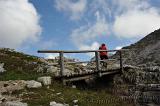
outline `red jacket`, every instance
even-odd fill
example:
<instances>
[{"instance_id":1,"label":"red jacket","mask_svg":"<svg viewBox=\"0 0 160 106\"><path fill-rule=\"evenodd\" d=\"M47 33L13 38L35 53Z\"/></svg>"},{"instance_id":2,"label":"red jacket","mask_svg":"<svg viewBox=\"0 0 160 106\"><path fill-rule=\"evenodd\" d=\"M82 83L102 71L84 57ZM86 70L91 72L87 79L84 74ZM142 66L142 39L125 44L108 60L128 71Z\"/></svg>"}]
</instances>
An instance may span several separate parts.
<instances>
[{"instance_id":1,"label":"red jacket","mask_svg":"<svg viewBox=\"0 0 160 106\"><path fill-rule=\"evenodd\" d=\"M106 52L100 52L100 56L102 56L107 55L108 57L108 53ZM107 47L106 46L102 46L98 49L101 50L107 50Z\"/></svg>"}]
</instances>

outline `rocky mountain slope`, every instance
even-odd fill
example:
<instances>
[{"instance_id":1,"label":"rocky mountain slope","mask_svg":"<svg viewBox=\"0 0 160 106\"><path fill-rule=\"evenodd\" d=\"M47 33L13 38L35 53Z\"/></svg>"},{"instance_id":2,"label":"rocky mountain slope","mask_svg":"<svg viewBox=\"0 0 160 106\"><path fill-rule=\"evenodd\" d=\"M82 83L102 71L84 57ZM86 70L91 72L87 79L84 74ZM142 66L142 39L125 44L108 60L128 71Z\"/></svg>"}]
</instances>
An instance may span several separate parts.
<instances>
[{"instance_id":1,"label":"rocky mountain slope","mask_svg":"<svg viewBox=\"0 0 160 106\"><path fill-rule=\"evenodd\" d=\"M131 45L126 47L123 47L123 49L128 49L128 51L123 52L124 62L126 64L140 66L140 65L153 66L160 66L160 29L159 29L155 31L146 36L142 39L134 44Z\"/></svg>"},{"instance_id":2,"label":"rocky mountain slope","mask_svg":"<svg viewBox=\"0 0 160 106\"><path fill-rule=\"evenodd\" d=\"M127 50L123 51L122 52L124 67L124 69L121 75L118 75L114 77L115 86L123 91L126 91L125 95L128 95L136 100L136 105L145 106L147 105L158 106L160 105L160 96L159 98L160 93L159 90L160 92L160 29L159 29L155 31L146 36L142 39L134 44L133 44L129 46L121 48ZM114 58L118 58L118 53L117 53L112 57ZM124 90L123 87L123 86L126 86L129 87Z\"/></svg>"}]
</instances>

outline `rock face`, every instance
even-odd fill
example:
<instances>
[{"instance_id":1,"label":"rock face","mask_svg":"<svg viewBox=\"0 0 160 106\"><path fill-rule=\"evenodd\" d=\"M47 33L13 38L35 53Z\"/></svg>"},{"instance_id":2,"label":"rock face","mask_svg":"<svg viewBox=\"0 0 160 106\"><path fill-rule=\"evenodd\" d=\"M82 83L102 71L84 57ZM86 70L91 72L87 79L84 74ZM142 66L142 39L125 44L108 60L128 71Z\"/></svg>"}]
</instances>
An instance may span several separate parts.
<instances>
[{"instance_id":1,"label":"rock face","mask_svg":"<svg viewBox=\"0 0 160 106\"><path fill-rule=\"evenodd\" d=\"M160 100L159 94L160 88L160 43L160 29L158 30L157 30L148 35L136 43L126 47L123 47L123 49L128 49L127 51L123 51L122 53L122 57L124 57L123 61L125 65L124 68L124 72L123 70L122 75L120 75L114 79L115 86L119 85L118 86L119 90L120 88L120 86L123 85L123 84L132 86L132 87L128 89L129 93L137 95L136 96L136 98L134 98L138 106L141 105L147 105L151 104L159 106L160 104L159 100ZM112 57L114 58L118 58L118 53L117 53Z\"/></svg>"},{"instance_id":2,"label":"rock face","mask_svg":"<svg viewBox=\"0 0 160 106\"><path fill-rule=\"evenodd\" d=\"M30 88L37 88L42 87L42 84L39 82L33 80L31 81L27 81L27 87Z\"/></svg>"},{"instance_id":3,"label":"rock face","mask_svg":"<svg viewBox=\"0 0 160 106\"><path fill-rule=\"evenodd\" d=\"M129 50L122 53L123 57L127 59L124 59L124 63L126 64L133 65L142 65L146 64L148 67L148 65L153 66L160 66L160 58L159 60L160 56L160 29L158 30L157 30L151 33L136 43L126 47L123 47L123 49L129 49Z\"/></svg>"},{"instance_id":4,"label":"rock face","mask_svg":"<svg viewBox=\"0 0 160 106\"><path fill-rule=\"evenodd\" d=\"M51 85L51 77L49 76L45 76L43 77L39 77L38 80L39 81L43 83L43 85Z\"/></svg>"},{"instance_id":5,"label":"rock face","mask_svg":"<svg viewBox=\"0 0 160 106\"><path fill-rule=\"evenodd\" d=\"M3 67L4 65L4 63L0 64L0 73L2 73L6 71Z\"/></svg>"}]
</instances>

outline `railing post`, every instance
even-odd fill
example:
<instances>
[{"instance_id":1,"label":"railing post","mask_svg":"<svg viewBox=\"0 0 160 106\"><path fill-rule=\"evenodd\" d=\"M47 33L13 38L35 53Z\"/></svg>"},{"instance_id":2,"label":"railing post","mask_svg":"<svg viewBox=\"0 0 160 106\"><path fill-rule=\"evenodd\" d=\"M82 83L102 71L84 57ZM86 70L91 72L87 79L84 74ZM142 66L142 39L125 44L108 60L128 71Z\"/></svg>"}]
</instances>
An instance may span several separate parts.
<instances>
[{"instance_id":1,"label":"railing post","mask_svg":"<svg viewBox=\"0 0 160 106\"><path fill-rule=\"evenodd\" d=\"M64 59L63 54L65 53L61 52L59 53L60 61L60 73L62 80L64 86L65 84L65 82L63 77L64 75Z\"/></svg>"},{"instance_id":2,"label":"railing post","mask_svg":"<svg viewBox=\"0 0 160 106\"><path fill-rule=\"evenodd\" d=\"M123 70L123 66L122 55L122 51L119 51L120 59L120 69L121 73Z\"/></svg>"},{"instance_id":3,"label":"railing post","mask_svg":"<svg viewBox=\"0 0 160 106\"><path fill-rule=\"evenodd\" d=\"M95 53L96 65L96 69L99 73L100 78L101 76L100 63L99 53L97 50Z\"/></svg>"}]
</instances>

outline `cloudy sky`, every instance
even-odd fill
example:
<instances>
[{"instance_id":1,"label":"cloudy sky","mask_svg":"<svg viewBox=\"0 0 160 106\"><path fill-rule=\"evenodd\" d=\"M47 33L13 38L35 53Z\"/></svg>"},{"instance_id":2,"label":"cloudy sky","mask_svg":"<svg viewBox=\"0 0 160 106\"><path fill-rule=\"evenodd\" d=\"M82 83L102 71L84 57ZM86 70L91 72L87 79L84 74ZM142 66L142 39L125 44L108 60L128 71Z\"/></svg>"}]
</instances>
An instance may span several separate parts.
<instances>
[{"instance_id":1,"label":"cloudy sky","mask_svg":"<svg viewBox=\"0 0 160 106\"><path fill-rule=\"evenodd\" d=\"M0 47L4 47L13 48L19 51L35 55L40 55L35 52L39 49L62 50L84 50L97 49L101 43L106 43L109 49L118 49L124 46L134 43L148 34L153 31L160 28L160 0L0 0ZM47 54L49 55L41 55L39 56L51 57L56 55ZM75 57L78 55L74 55Z\"/></svg>"}]
</instances>

